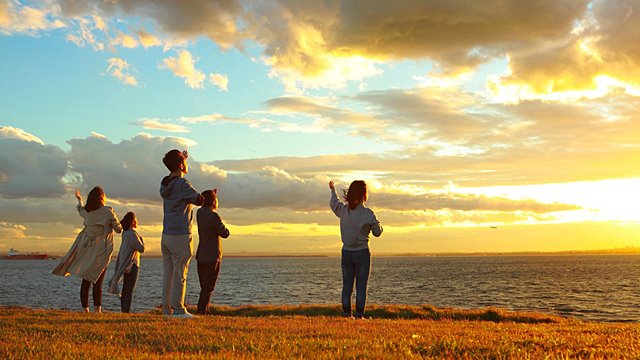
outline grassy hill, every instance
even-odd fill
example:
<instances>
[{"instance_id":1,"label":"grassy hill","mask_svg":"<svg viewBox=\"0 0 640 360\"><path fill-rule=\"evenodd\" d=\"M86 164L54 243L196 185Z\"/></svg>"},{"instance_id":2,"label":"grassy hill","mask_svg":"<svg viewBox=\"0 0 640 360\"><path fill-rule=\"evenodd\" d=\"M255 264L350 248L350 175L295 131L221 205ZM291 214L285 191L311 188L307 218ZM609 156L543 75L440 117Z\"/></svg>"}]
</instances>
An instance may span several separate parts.
<instances>
[{"instance_id":1,"label":"grassy hill","mask_svg":"<svg viewBox=\"0 0 640 360\"><path fill-rule=\"evenodd\" d=\"M125 358L397 358L616 358L640 358L640 323L591 323L540 314L510 312L494 309L472 310L441 309L430 306L384 306L371 306L368 314L373 318L362 320L341 318L338 306L271 306L213 307L214 316L185 320L163 318L157 310L142 314L84 314L77 312L6 307L0 307L0 359Z\"/></svg>"}]
</instances>

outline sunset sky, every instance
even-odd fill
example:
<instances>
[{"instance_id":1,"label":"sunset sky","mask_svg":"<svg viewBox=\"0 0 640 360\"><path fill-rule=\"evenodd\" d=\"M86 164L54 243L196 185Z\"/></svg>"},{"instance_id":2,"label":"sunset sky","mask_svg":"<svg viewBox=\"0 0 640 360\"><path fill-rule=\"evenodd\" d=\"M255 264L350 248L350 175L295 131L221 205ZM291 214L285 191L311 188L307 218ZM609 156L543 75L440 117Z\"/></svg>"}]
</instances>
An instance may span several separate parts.
<instances>
[{"instance_id":1,"label":"sunset sky","mask_svg":"<svg viewBox=\"0 0 640 360\"><path fill-rule=\"evenodd\" d=\"M223 244L226 253L340 253L339 221L330 211L328 181L334 179L340 190L358 178L369 183L369 204L383 224L385 233L370 244L375 253L491 252L583 250L640 246L640 3L635 1L529 0L317 1L233 0L215 1L193 0L28 1L0 0L0 254L12 247L25 251L66 252L83 223L75 210L74 190L103 186L119 218L132 209L139 215L140 231L151 253L159 253L162 213L159 182L167 172L160 159L171 148L189 149L190 179L197 189L219 188L220 213L232 234Z\"/></svg>"}]
</instances>

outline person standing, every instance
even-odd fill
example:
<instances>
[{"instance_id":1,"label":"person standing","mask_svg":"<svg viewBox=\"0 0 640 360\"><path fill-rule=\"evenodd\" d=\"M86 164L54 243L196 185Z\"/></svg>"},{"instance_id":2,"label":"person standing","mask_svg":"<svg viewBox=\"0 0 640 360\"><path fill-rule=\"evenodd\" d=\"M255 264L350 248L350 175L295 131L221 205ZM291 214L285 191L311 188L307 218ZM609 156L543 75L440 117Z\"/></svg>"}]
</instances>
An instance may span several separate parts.
<instances>
[{"instance_id":1,"label":"person standing","mask_svg":"<svg viewBox=\"0 0 640 360\"><path fill-rule=\"evenodd\" d=\"M368 197L366 183L360 179L351 183L345 194L346 204L342 203L337 196L333 180L328 183L331 191L330 207L334 213L340 220L340 229L343 246L342 251L341 265L343 278L342 298L343 316L352 317L351 298L355 279L356 291L356 305L355 318L363 318L366 304L367 288L371 265L371 256L369 248L369 236L371 232L376 238L382 234L383 228L372 210L364 206Z\"/></svg>"},{"instance_id":2,"label":"person standing","mask_svg":"<svg viewBox=\"0 0 640 360\"><path fill-rule=\"evenodd\" d=\"M197 266L198 275L201 289L197 309L197 314L202 315L209 315L208 306L220 272L222 256L223 253L220 238L228 238L230 233L224 224L221 218L216 211L218 207L217 189L207 190L202 193L203 199L202 207L198 210L196 215L198 228L199 242L196 254Z\"/></svg>"},{"instance_id":3,"label":"person standing","mask_svg":"<svg viewBox=\"0 0 640 360\"><path fill-rule=\"evenodd\" d=\"M109 280L108 292L120 295L121 307L122 313L130 313L133 292L137 280L140 266L140 254L145 252L145 245L143 239L135 230L138 224L136 216L134 212L128 212L120 222L123 228L121 245L118 254L113 277ZM118 288L120 279L123 279L123 287L121 294Z\"/></svg>"},{"instance_id":4,"label":"person standing","mask_svg":"<svg viewBox=\"0 0 640 360\"><path fill-rule=\"evenodd\" d=\"M83 278L80 293L81 304L84 312L89 312L89 288L93 287L92 293L95 313L102 313L102 285L106 270L110 262L113 251L113 231L120 233L122 228L112 208L106 205L106 195L101 187L97 186L88 193L86 205L83 205L82 198L80 191L76 190L75 195L78 201L77 208L79 214L84 220L83 227L70 249L52 273L55 275L64 276L74 275Z\"/></svg>"},{"instance_id":5,"label":"person standing","mask_svg":"<svg viewBox=\"0 0 640 360\"><path fill-rule=\"evenodd\" d=\"M194 316L188 312L184 304L184 300L186 292L186 281L188 273L188 268L192 255L192 220L193 216L192 205L201 205L203 200L202 195L198 193L184 176L188 173L188 166L187 162L188 152L174 149L165 154L163 161L170 173L161 180L160 194L163 199L163 230L161 240L161 251L163 255L163 285L162 302L164 315L182 318L190 318Z\"/></svg>"}]
</instances>

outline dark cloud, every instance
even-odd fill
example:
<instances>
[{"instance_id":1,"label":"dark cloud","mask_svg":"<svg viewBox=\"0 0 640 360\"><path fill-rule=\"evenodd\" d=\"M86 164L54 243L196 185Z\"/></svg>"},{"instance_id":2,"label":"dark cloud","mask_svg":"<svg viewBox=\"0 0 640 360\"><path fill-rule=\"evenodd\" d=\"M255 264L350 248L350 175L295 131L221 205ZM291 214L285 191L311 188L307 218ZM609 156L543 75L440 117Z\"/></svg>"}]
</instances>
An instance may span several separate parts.
<instances>
[{"instance_id":1,"label":"dark cloud","mask_svg":"<svg viewBox=\"0 0 640 360\"><path fill-rule=\"evenodd\" d=\"M0 197L9 198L20 198L27 197L32 198L55 197L65 194L65 185L63 180L67 172L67 154L60 148L50 145L44 145L34 141L12 138L7 138L0 136Z\"/></svg>"}]
</instances>

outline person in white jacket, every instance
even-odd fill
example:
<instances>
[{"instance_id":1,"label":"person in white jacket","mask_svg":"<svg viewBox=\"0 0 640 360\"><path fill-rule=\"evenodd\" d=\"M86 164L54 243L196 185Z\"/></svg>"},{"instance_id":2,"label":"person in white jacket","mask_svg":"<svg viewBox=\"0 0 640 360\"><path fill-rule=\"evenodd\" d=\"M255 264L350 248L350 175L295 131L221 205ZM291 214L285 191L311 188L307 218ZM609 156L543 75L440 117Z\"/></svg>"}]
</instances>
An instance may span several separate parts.
<instances>
[{"instance_id":1,"label":"person in white jacket","mask_svg":"<svg viewBox=\"0 0 640 360\"><path fill-rule=\"evenodd\" d=\"M133 292L136 283L140 266L140 254L145 252L145 244L143 239L135 230L138 224L136 216L134 212L128 212L120 222L123 229L122 240L114 270L114 274L109 283L108 292L120 295L121 307L122 313L130 313ZM118 288L120 279L123 279L123 288L121 294Z\"/></svg>"},{"instance_id":2,"label":"person in white jacket","mask_svg":"<svg viewBox=\"0 0 640 360\"><path fill-rule=\"evenodd\" d=\"M69 251L53 271L53 275L66 276L73 275L83 278L80 293L81 302L84 312L89 312L88 297L90 287L93 286L93 301L96 313L102 313L102 285L106 270L110 262L113 251L113 231L120 233L122 229L120 223L116 217L114 211L110 206L106 206L106 195L101 187L96 186L88 193L86 206L82 203L81 192L77 189L75 195L78 201L77 209L80 215L84 220L84 228L77 236Z\"/></svg>"},{"instance_id":3,"label":"person in white jacket","mask_svg":"<svg viewBox=\"0 0 640 360\"><path fill-rule=\"evenodd\" d=\"M328 182L331 193L330 207L334 213L340 220L340 226L341 238L343 242L341 264L343 279L342 300L343 316L352 317L351 303L354 281L356 286L356 305L355 318L364 318L367 292L367 285L369 277L371 264L371 256L369 248L369 236L371 232L376 238L382 234L383 228L372 210L364 206L368 197L366 183L360 179L352 182L344 197L348 204L345 204L338 199L333 181Z\"/></svg>"}]
</instances>

